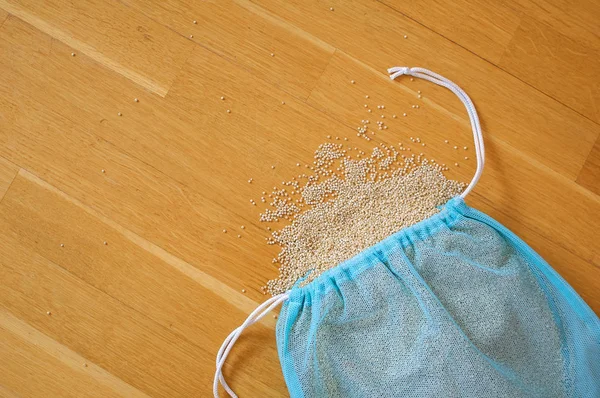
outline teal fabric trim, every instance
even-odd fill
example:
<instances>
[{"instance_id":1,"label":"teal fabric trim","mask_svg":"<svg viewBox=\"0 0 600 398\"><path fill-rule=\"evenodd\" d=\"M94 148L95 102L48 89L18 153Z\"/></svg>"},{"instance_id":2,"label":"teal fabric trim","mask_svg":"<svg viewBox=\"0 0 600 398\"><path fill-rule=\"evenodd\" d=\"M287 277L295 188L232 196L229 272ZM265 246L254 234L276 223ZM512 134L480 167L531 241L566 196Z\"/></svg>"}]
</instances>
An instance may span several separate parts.
<instances>
[{"instance_id":1,"label":"teal fabric trim","mask_svg":"<svg viewBox=\"0 0 600 398\"><path fill-rule=\"evenodd\" d=\"M405 248L417 241L425 240L433 235L440 229L446 227L452 227L462 215L458 210L459 206L464 204L463 198L455 197L445 204L442 210L429 218L395 233L375 245L364 250L357 255L341 263L337 266L325 272L313 281L302 287L298 286L293 288L290 293L289 302L301 301L306 305L311 305L310 298L314 293L325 294L335 288L334 279L339 282L347 280L354 280L362 272L379 263L378 258L385 258L390 249L400 246Z\"/></svg>"}]
</instances>

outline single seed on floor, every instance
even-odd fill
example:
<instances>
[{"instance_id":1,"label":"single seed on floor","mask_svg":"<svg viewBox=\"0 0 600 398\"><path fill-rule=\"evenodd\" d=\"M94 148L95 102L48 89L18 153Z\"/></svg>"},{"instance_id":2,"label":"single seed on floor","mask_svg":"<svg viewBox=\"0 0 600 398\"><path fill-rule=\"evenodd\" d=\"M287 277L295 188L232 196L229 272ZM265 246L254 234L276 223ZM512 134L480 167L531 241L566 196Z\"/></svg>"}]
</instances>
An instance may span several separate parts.
<instances>
[{"instance_id":1,"label":"single seed on floor","mask_svg":"<svg viewBox=\"0 0 600 398\"><path fill-rule=\"evenodd\" d=\"M193 35L188 36L191 38L193 38Z\"/></svg>"},{"instance_id":2,"label":"single seed on floor","mask_svg":"<svg viewBox=\"0 0 600 398\"><path fill-rule=\"evenodd\" d=\"M365 98L368 99L369 97L369 95L365 95Z\"/></svg>"},{"instance_id":3,"label":"single seed on floor","mask_svg":"<svg viewBox=\"0 0 600 398\"><path fill-rule=\"evenodd\" d=\"M407 115L407 113L403 113L403 116L406 117Z\"/></svg>"},{"instance_id":4,"label":"single seed on floor","mask_svg":"<svg viewBox=\"0 0 600 398\"><path fill-rule=\"evenodd\" d=\"M458 167L460 165L457 163L453 164Z\"/></svg>"},{"instance_id":5,"label":"single seed on floor","mask_svg":"<svg viewBox=\"0 0 600 398\"><path fill-rule=\"evenodd\" d=\"M355 84L355 80L351 80L351 84Z\"/></svg>"},{"instance_id":6,"label":"single seed on floor","mask_svg":"<svg viewBox=\"0 0 600 398\"><path fill-rule=\"evenodd\" d=\"M197 21L195 20L194 19L193 24L197 24Z\"/></svg>"},{"instance_id":7,"label":"single seed on floor","mask_svg":"<svg viewBox=\"0 0 600 398\"><path fill-rule=\"evenodd\" d=\"M49 311L47 311L47 315L51 315L51 312Z\"/></svg>"},{"instance_id":8,"label":"single seed on floor","mask_svg":"<svg viewBox=\"0 0 600 398\"><path fill-rule=\"evenodd\" d=\"M231 113L231 110L229 109L228 108L226 112L228 113Z\"/></svg>"},{"instance_id":9,"label":"single seed on floor","mask_svg":"<svg viewBox=\"0 0 600 398\"><path fill-rule=\"evenodd\" d=\"M76 55L76 53L72 52L71 55L73 57L77 56Z\"/></svg>"},{"instance_id":10,"label":"single seed on floor","mask_svg":"<svg viewBox=\"0 0 600 398\"><path fill-rule=\"evenodd\" d=\"M225 97L223 96L220 97L221 100L225 100Z\"/></svg>"},{"instance_id":11,"label":"single seed on floor","mask_svg":"<svg viewBox=\"0 0 600 398\"><path fill-rule=\"evenodd\" d=\"M330 11L334 11L334 8L332 7L330 7Z\"/></svg>"},{"instance_id":12,"label":"single seed on floor","mask_svg":"<svg viewBox=\"0 0 600 398\"><path fill-rule=\"evenodd\" d=\"M456 150L459 148L456 146L455 146L452 148Z\"/></svg>"},{"instance_id":13,"label":"single seed on floor","mask_svg":"<svg viewBox=\"0 0 600 398\"><path fill-rule=\"evenodd\" d=\"M419 94L421 94L421 91L419 90L416 92Z\"/></svg>"},{"instance_id":14,"label":"single seed on floor","mask_svg":"<svg viewBox=\"0 0 600 398\"><path fill-rule=\"evenodd\" d=\"M223 233L227 233L227 230L225 229L222 230Z\"/></svg>"},{"instance_id":15,"label":"single seed on floor","mask_svg":"<svg viewBox=\"0 0 600 398\"><path fill-rule=\"evenodd\" d=\"M370 113L373 111L370 109L366 110Z\"/></svg>"},{"instance_id":16,"label":"single seed on floor","mask_svg":"<svg viewBox=\"0 0 600 398\"><path fill-rule=\"evenodd\" d=\"M242 291L241 289L242 293L246 293L246 289L242 289Z\"/></svg>"},{"instance_id":17,"label":"single seed on floor","mask_svg":"<svg viewBox=\"0 0 600 398\"><path fill-rule=\"evenodd\" d=\"M241 235L239 234L238 233L237 238L241 238Z\"/></svg>"},{"instance_id":18,"label":"single seed on floor","mask_svg":"<svg viewBox=\"0 0 600 398\"><path fill-rule=\"evenodd\" d=\"M449 142L448 140L444 140L444 141L447 145Z\"/></svg>"},{"instance_id":19,"label":"single seed on floor","mask_svg":"<svg viewBox=\"0 0 600 398\"><path fill-rule=\"evenodd\" d=\"M271 53L270 56L273 57L276 55L273 53Z\"/></svg>"},{"instance_id":20,"label":"single seed on floor","mask_svg":"<svg viewBox=\"0 0 600 398\"><path fill-rule=\"evenodd\" d=\"M120 112L118 112L118 116L122 116L122 113Z\"/></svg>"},{"instance_id":21,"label":"single seed on floor","mask_svg":"<svg viewBox=\"0 0 600 398\"><path fill-rule=\"evenodd\" d=\"M245 229L245 226L243 225L241 225L241 229Z\"/></svg>"},{"instance_id":22,"label":"single seed on floor","mask_svg":"<svg viewBox=\"0 0 600 398\"><path fill-rule=\"evenodd\" d=\"M463 149L466 150L467 150L467 146L464 146Z\"/></svg>"},{"instance_id":23,"label":"single seed on floor","mask_svg":"<svg viewBox=\"0 0 600 398\"><path fill-rule=\"evenodd\" d=\"M394 114L392 117L395 119L396 117L397 119L397 115Z\"/></svg>"},{"instance_id":24,"label":"single seed on floor","mask_svg":"<svg viewBox=\"0 0 600 398\"><path fill-rule=\"evenodd\" d=\"M102 169L101 172L104 173L105 173L105 169Z\"/></svg>"},{"instance_id":25,"label":"single seed on floor","mask_svg":"<svg viewBox=\"0 0 600 398\"><path fill-rule=\"evenodd\" d=\"M134 98L134 102L137 102L135 103L139 102L139 99L138 98Z\"/></svg>"},{"instance_id":26,"label":"single seed on floor","mask_svg":"<svg viewBox=\"0 0 600 398\"><path fill-rule=\"evenodd\" d=\"M468 157L464 157L465 160L468 160Z\"/></svg>"},{"instance_id":27,"label":"single seed on floor","mask_svg":"<svg viewBox=\"0 0 600 398\"><path fill-rule=\"evenodd\" d=\"M420 95L418 95L419 100L421 98L423 97Z\"/></svg>"},{"instance_id":28,"label":"single seed on floor","mask_svg":"<svg viewBox=\"0 0 600 398\"><path fill-rule=\"evenodd\" d=\"M106 241L103 242L104 245L108 245L108 242Z\"/></svg>"},{"instance_id":29,"label":"single seed on floor","mask_svg":"<svg viewBox=\"0 0 600 398\"><path fill-rule=\"evenodd\" d=\"M403 39L407 39L408 36L406 35L402 36L405 38Z\"/></svg>"},{"instance_id":30,"label":"single seed on floor","mask_svg":"<svg viewBox=\"0 0 600 398\"><path fill-rule=\"evenodd\" d=\"M64 244L61 243L60 246L63 247L64 247Z\"/></svg>"}]
</instances>

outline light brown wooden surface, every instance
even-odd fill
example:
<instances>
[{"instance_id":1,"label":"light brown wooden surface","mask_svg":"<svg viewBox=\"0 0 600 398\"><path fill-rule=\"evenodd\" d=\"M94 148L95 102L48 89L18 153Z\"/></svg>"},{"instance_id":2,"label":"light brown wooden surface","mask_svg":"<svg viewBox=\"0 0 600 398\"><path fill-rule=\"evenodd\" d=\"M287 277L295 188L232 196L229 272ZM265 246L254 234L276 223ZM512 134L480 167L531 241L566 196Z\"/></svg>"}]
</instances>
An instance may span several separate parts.
<instances>
[{"instance_id":1,"label":"light brown wooden surface","mask_svg":"<svg viewBox=\"0 0 600 398\"><path fill-rule=\"evenodd\" d=\"M365 0L341 2L257 0L207 1L62 1L0 0L0 349L0 396L36 397L91 396L210 396L215 354L223 339L264 297L259 288L278 272L270 262L276 248L265 245L266 230L250 200L297 173L296 162L307 163L328 134L348 138L353 146L370 147L355 136L355 128L364 116L364 96L398 114L409 113L408 117L388 120L389 132L373 141L410 145L409 136L420 136L428 145L418 150L442 163L461 162L448 175L468 182L475 168L474 155L466 161L443 140L472 148L468 119L460 102L449 92L422 81L389 81L384 69L397 65L424 66L449 77L470 93L480 113L486 141L487 161L484 176L467 202L494 217L528 242L575 288L596 313L600 313L600 113L598 79L600 42L596 27L600 10L593 0L566 7L557 0L483 3L479 0L406 2ZM273 317L267 317L237 344L224 372L241 397L287 396L276 353ZM420 110L412 109L418 89L423 93Z\"/></svg>"}]
</instances>

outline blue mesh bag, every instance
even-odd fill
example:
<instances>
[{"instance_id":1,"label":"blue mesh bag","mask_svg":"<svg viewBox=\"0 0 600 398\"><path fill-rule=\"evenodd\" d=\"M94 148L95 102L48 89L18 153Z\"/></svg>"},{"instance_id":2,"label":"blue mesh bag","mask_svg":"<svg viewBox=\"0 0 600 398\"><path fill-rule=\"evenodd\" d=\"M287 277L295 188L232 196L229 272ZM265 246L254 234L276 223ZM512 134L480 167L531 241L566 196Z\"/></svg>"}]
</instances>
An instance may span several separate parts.
<instances>
[{"instance_id":1,"label":"blue mesh bag","mask_svg":"<svg viewBox=\"0 0 600 398\"><path fill-rule=\"evenodd\" d=\"M276 330L278 352L285 380L291 397L600 397L600 320L570 286L527 244L492 218L466 205L464 198L475 185L483 169L484 151L478 117L470 98L454 83L426 69L397 67L389 70L392 79L402 75L415 76L448 88L464 102L471 120L478 159L476 175L462 195L449 201L433 216L398 232L321 275L313 281L267 300L238 328L229 335L217 356L214 393L217 398L219 382L231 396L236 396L223 378L221 370L226 357L242 331L282 303Z\"/></svg>"}]
</instances>

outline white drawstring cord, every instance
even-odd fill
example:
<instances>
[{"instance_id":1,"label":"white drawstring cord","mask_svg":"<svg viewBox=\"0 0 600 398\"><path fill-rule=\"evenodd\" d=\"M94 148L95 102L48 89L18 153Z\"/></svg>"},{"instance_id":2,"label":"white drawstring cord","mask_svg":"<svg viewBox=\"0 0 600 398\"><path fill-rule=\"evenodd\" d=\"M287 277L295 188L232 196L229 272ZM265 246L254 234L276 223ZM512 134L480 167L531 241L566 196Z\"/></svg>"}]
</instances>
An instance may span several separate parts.
<instances>
[{"instance_id":1,"label":"white drawstring cord","mask_svg":"<svg viewBox=\"0 0 600 398\"><path fill-rule=\"evenodd\" d=\"M395 67L387 69L392 80L402 75L408 75L420 78L446 88L453 92L463 103L469 116L472 128L475 146L477 161L477 168L474 176L470 183L460 197L465 198L475 186L482 174L485 161L485 151L480 123L475 107L470 98L459 86L442 76L427 69L416 67Z\"/></svg>"},{"instance_id":2,"label":"white drawstring cord","mask_svg":"<svg viewBox=\"0 0 600 398\"><path fill-rule=\"evenodd\" d=\"M230 333L221 346L217 354L216 363L216 370L213 385L213 393L215 398L219 398L218 387L220 383L229 395L234 398L237 398L237 396L225 381L222 372L222 368L226 359L235 343L240 336L244 329L259 321L261 319L272 310L289 297L289 291L270 298L257 307L248 317L243 324Z\"/></svg>"}]
</instances>

